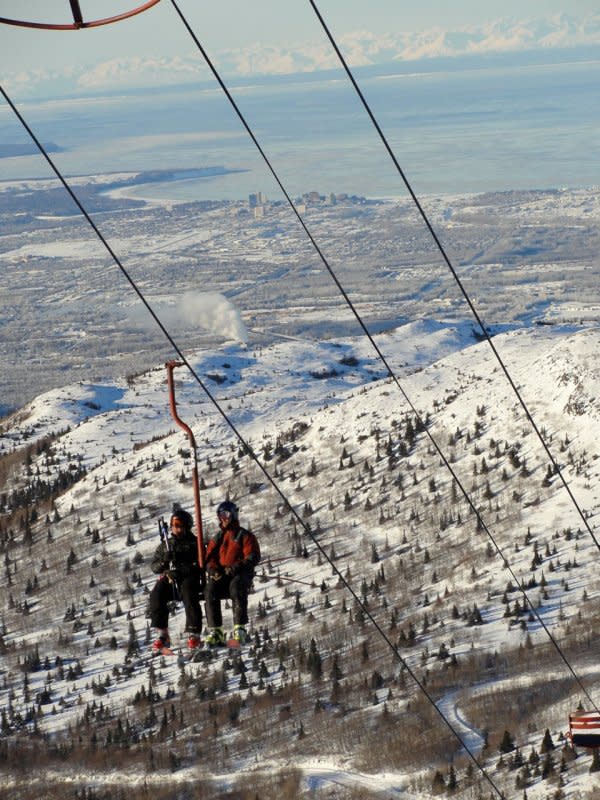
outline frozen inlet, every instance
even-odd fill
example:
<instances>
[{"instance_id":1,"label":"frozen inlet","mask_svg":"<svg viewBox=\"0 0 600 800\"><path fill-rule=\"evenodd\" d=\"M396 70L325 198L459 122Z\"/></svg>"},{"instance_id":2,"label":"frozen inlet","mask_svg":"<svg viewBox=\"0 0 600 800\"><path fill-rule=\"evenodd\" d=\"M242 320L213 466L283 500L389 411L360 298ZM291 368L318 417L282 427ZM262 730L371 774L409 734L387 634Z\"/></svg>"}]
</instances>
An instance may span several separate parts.
<instances>
[{"instance_id":1,"label":"frozen inlet","mask_svg":"<svg viewBox=\"0 0 600 800\"><path fill-rule=\"evenodd\" d=\"M569 735L573 746L578 746L592 748L600 746L600 713L595 712L583 712L569 716Z\"/></svg>"}]
</instances>

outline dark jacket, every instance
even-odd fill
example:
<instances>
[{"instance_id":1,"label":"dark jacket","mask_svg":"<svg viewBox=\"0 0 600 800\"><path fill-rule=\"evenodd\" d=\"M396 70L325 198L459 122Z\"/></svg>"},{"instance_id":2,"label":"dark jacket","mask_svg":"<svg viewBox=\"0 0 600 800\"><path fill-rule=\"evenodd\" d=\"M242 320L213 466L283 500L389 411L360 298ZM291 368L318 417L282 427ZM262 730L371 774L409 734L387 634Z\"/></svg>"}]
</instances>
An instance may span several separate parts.
<instances>
[{"instance_id":1,"label":"dark jacket","mask_svg":"<svg viewBox=\"0 0 600 800\"><path fill-rule=\"evenodd\" d=\"M200 574L200 569L198 565L198 548L196 535L189 531L184 531L180 536L176 537L172 535L168 536L169 547L171 551L170 556L167 548L163 542L157 547L151 565L152 572L159 574L171 569L176 573L177 579L181 580L191 575Z\"/></svg>"},{"instance_id":2,"label":"dark jacket","mask_svg":"<svg viewBox=\"0 0 600 800\"><path fill-rule=\"evenodd\" d=\"M220 531L215 537L209 540L206 551L205 563L207 570L216 569L224 569L228 567L239 567L253 571L255 567L260 561L261 556L258 541L255 534L237 525L237 529L228 529L224 532Z\"/></svg>"}]
</instances>

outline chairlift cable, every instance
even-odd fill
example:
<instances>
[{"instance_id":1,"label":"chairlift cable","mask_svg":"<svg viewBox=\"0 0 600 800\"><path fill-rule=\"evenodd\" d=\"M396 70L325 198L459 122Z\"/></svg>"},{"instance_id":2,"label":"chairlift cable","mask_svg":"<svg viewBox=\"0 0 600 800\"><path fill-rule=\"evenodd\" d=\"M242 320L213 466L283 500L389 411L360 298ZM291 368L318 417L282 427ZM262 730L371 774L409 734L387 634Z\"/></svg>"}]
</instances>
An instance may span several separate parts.
<instances>
[{"instance_id":1,"label":"chairlift cable","mask_svg":"<svg viewBox=\"0 0 600 800\"><path fill-rule=\"evenodd\" d=\"M493 353L524 412L527 419L537 436L550 460L555 474L557 474L598 550L600 550L600 544L551 451L535 421L517 386L513 380L471 298L464 286L434 228L393 151L384 133L368 103L337 43L319 10L314 0L309 1L342 66L354 88L416 207L449 270Z\"/></svg>"},{"instance_id":2,"label":"chairlift cable","mask_svg":"<svg viewBox=\"0 0 600 800\"><path fill-rule=\"evenodd\" d=\"M500 797L502 794L467 746L460 735L438 707L429 693L351 586L317 540L310 529L291 505L279 487L208 388L202 381L108 243L76 195L53 162L1 85L1 93L71 197L136 293L182 361L254 461L326 560L361 610L370 621L435 709L444 722ZM176 4L175 0L170 0L190 33L264 159L334 281L355 315L360 325L372 344L418 420L422 420L377 346L357 311L309 231L228 90ZM429 430L423 425L424 429L439 455L453 476L480 523L490 538L519 587L519 582L504 558L500 549ZM525 590L521 587L523 593L539 622L589 701L597 708L553 637L529 601Z\"/></svg>"},{"instance_id":3,"label":"chairlift cable","mask_svg":"<svg viewBox=\"0 0 600 800\"><path fill-rule=\"evenodd\" d=\"M295 518L321 554L339 580L355 601L356 605L370 622L435 710L443 722L496 793L500 800L504 800L503 794L470 749L464 739L440 709L426 687L400 653L398 647L394 644L329 555L308 526L291 504L277 483L272 477L221 405L198 375L129 273L87 211L72 188L2 86L0 84L0 92L27 132L48 164L128 282L152 317L181 360L233 433ZM585 689L581 687L588 698Z\"/></svg>"},{"instance_id":4,"label":"chairlift cable","mask_svg":"<svg viewBox=\"0 0 600 800\"><path fill-rule=\"evenodd\" d=\"M172 4L203 57L206 63L256 147L320 258L357 320L362 330L369 340L406 402L430 440L441 460L456 482L466 501L500 557L505 567L519 588L529 607L583 693L596 710L596 705L573 668L569 661L528 596L526 589L518 579L484 520L431 432L424 422L379 348L359 313L306 224L246 119L218 71L178 6L176 0L171 0Z\"/></svg>"},{"instance_id":5,"label":"chairlift cable","mask_svg":"<svg viewBox=\"0 0 600 800\"><path fill-rule=\"evenodd\" d=\"M457 483L471 509L475 514L481 525L487 528L476 507L444 454L400 383L398 378L387 361L383 353L377 344L357 309L316 241L281 180L278 174L258 140L237 103L205 50L178 6L176 0L171 0L172 4L227 98L243 126L252 140L311 243L353 314L364 334L368 339L385 368L389 377L393 380L410 409L426 433L443 462ZM500 552L498 545L491 536L496 549Z\"/></svg>"}]
</instances>

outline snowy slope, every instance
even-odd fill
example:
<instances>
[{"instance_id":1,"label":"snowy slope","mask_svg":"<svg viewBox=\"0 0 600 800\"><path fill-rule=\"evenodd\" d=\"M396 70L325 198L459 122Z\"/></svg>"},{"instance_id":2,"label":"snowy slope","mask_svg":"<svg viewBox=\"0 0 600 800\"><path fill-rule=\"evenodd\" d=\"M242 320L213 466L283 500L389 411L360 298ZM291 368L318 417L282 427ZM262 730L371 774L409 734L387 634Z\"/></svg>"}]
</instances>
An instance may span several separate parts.
<instances>
[{"instance_id":1,"label":"snowy slope","mask_svg":"<svg viewBox=\"0 0 600 800\"><path fill-rule=\"evenodd\" d=\"M598 549L556 475L544 480L549 460L486 343L474 339L471 325L422 320L378 337L377 341L431 435L421 431L409 442L413 413L364 340L312 344L294 339L253 351L230 345L215 352L193 354L192 365L260 463L250 458L220 412L182 368L176 372L179 410L197 437L207 532L214 530L212 507L229 493L241 505L243 521L259 533L264 557L252 601L255 655L245 657L254 721L242 709L239 723L221 728L231 764L251 782L288 767L290 746L301 775L298 791L314 797L338 784L365 788L372 796L429 795L433 770L457 758L460 784L471 787L458 741L427 708L401 662L426 684L456 733L508 794L516 797L515 774L496 767L498 737L510 726L520 749L538 748L546 727L556 735L566 729L567 715L585 696L549 642L542 622L566 651L591 698L599 693L600 671L585 644L600 604L600 583L594 575ZM157 542L156 519L176 501L191 508L189 444L168 413L164 367L107 385L75 384L44 394L4 422L0 446L7 468L1 532L8 580L2 590L4 615L2 704L12 710L3 735L11 739L32 728L61 740L71 725L88 738L83 713L94 716L101 738L123 713L140 735L159 734L160 722L140 716L135 695L150 684L144 602L154 579L147 564ZM593 529L598 506L599 331L556 326L514 331L496 336L494 342ZM186 682L175 660L160 666L159 694L190 714L188 687L204 686L216 707L248 692L218 657L206 665L185 666ZM434 446L441 449L539 615L513 610L524 600L461 495ZM420 752L392 753L391 738L377 753L377 731L406 720L429 744ZM77 478L51 500L23 502L18 493L43 479L69 472ZM551 687L527 720L502 706L486 722L483 710L497 695L521 704L546 684ZM580 759L563 774L567 794L589 791L588 760ZM282 731L259 735L261 759L252 758L239 726L261 725ZM323 677L313 684L302 658L314 638L324 661ZM182 749L172 779L185 785L196 773L193 753ZM342 577L399 650L399 661L357 606ZM218 766L201 774L213 791L236 785ZM546 796L549 784L534 774L527 796ZM128 781L150 781L147 769L131 763ZM187 728L186 739L201 742L202 716ZM315 727L313 706L318 699L329 725ZM336 653L343 664L339 682L329 676ZM66 773L49 763L48 781L59 783ZM176 641L183 635L181 611L171 625ZM34 658L34 666L23 683L23 660ZM26 515L37 509L28 541ZM106 719L97 716L100 699L109 712ZM98 766L97 785L111 783ZM350 748L351 724L361 733ZM491 750L481 749L486 729Z\"/></svg>"}]
</instances>

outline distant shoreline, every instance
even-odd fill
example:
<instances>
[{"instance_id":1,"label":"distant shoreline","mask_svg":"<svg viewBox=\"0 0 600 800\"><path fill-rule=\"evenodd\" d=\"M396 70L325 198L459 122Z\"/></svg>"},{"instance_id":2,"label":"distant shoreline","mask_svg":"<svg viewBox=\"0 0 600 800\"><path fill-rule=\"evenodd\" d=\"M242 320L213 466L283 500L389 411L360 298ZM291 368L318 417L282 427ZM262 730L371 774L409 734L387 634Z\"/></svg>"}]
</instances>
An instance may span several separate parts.
<instances>
[{"instance_id":1,"label":"distant shoreline","mask_svg":"<svg viewBox=\"0 0 600 800\"><path fill-rule=\"evenodd\" d=\"M239 168L232 169L220 165L215 166L187 169L177 169L144 171L124 180L108 183L102 187L101 194L115 200L133 200L156 205L172 205L174 201L158 198L139 197L136 190L145 185L159 185L169 183L184 182L208 179L239 173L249 172L250 170Z\"/></svg>"},{"instance_id":2,"label":"distant shoreline","mask_svg":"<svg viewBox=\"0 0 600 800\"><path fill-rule=\"evenodd\" d=\"M32 142L26 142L24 143L0 143L0 159L26 156L39 155L39 148ZM43 143L43 146L48 153L57 153L64 152L64 149L52 142Z\"/></svg>"},{"instance_id":3,"label":"distant shoreline","mask_svg":"<svg viewBox=\"0 0 600 800\"><path fill-rule=\"evenodd\" d=\"M85 203L93 210L113 210L114 203L126 203L131 206L156 205L168 206L189 201L185 199L173 201L168 198L160 198L160 187L189 184L221 178L250 171L243 168L229 168L222 165L212 165L203 167L187 168L174 168L159 170L128 170L91 174L66 175L66 180L74 188ZM63 193L60 189L60 180L56 177L11 179L0 182L0 209L10 210L14 213L30 213L30 194L39 192L42 199L45 194L50 193L54 213L62 216L71 214L72 210ZM144 186L157 188L157 197L141 197L137 195Z\"/></svg>"}]
</instances>

